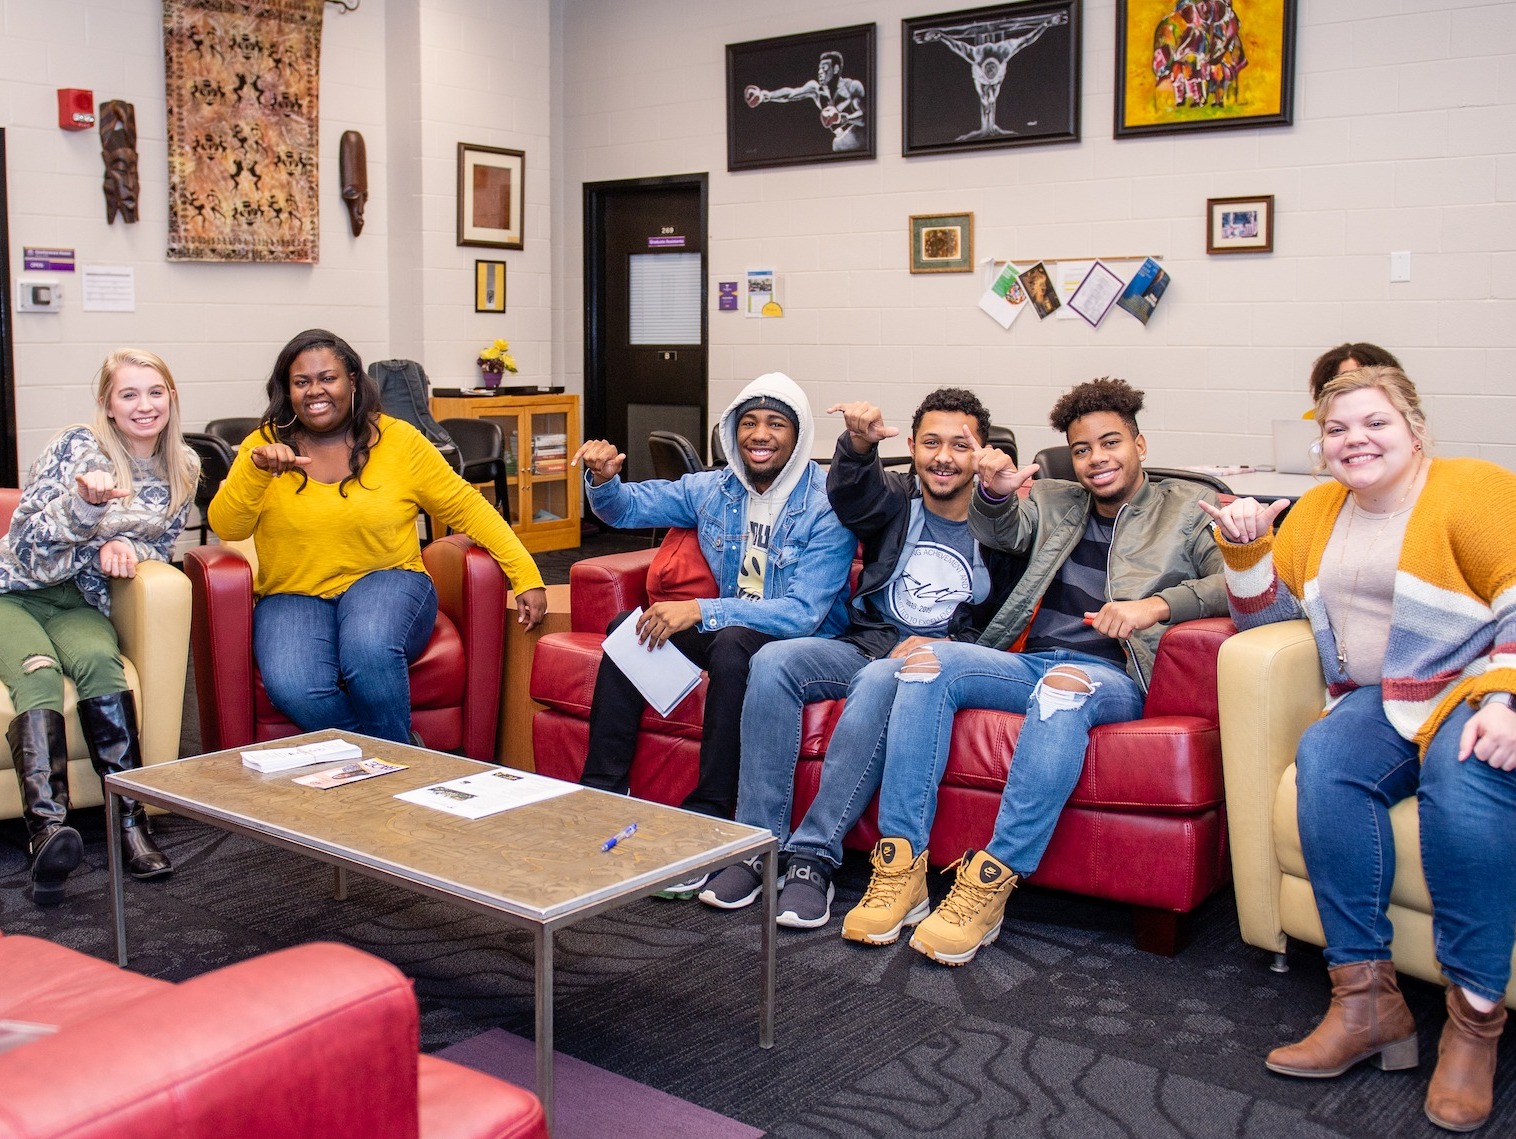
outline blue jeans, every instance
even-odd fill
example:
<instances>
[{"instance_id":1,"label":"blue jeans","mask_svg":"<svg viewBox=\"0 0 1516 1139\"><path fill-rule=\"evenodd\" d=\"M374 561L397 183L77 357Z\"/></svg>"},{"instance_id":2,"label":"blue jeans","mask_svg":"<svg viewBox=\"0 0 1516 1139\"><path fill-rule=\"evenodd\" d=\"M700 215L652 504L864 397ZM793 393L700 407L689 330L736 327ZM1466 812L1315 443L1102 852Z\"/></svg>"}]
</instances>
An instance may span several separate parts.
<instances>
[{"instance_id":1,"label":"blue jeans","mask_svg":"<svg viewBox=\"0 0 1516 1139\"><path fill-rule=\"evenodd\" d=\"M437 614L437 594L427 574L408 570L385 570L368 573L337 598L325 599L296 593L264 596L254 608L254 652L266 690L276 708L304 731L334 728L407 743L410 729L409 664L423 652L432 634Z\"/></svg>"},{"instance_id":2,"label":"blue jeans","mask_svg":"<svg viewBox=\"0 0 1516 1139\"><path fill-rule=\"evenodd\" d=\"M1327 941L1326 958L1329 966L1390 958L1391 923L1386 915L1396 865L1388 808L1413 794L1418 798L1422 863L1432 901L1435 950L1442 972L1452 981L1490 1000L1503 1001L1516 933L1516 848L1509 840L1516 823L1516 772L1499 771L1476 759L1457 760L1459 737L1473 710L1463 704L1437 730L1421 762L1415 744L1402 738L1384 717L1382 693L1378 686L1353 690L1303 734L1297 750L1297 815L1303 852Z\"/></svg>"},{"instance_id":3,"label":"blue jeans","mask_svg":"<svg viewBox=\"0 0 1516 1139\"><path fill-rule=\"evenodd\" d=\"M738 822L767 828L780 839L781 849L788 850L795 772L799 756L803 708L806 703L841 698L849 694L849 683L869 662L869 658L849 642L818 637L775 641L763 647L752 660L741 719L741 756L736 816Z\"/></svg>"},{"instance_id":4,"label":"blue jeans","mask_svg":"<svg viewBox=\"0 0 1516 1139\"><path fill-rule=\"evenodd\" d=\"M940 672L925 681L898 680L899 660L882 660L870 665L853 680L846 708L829 745L817 799L791 840L791 848L840 860L842 837L862 813L875 788L880 787L880 834L908 839L917 852L927 848L940 782L948 760L954 714L962 708L977 708L1026 713L988 852L1022 874L1036 870L1061 810L1081 773L1090 729L1099 724L1139 717L1143 701L1137 684L1118 666L1090 655L1066 651L1020 655L957 641L934 644ZM1045 674L1059 664L1078 667L1092 680L1092 693L1059 692L1039 684Z\"/></svg>"}]
</instances>

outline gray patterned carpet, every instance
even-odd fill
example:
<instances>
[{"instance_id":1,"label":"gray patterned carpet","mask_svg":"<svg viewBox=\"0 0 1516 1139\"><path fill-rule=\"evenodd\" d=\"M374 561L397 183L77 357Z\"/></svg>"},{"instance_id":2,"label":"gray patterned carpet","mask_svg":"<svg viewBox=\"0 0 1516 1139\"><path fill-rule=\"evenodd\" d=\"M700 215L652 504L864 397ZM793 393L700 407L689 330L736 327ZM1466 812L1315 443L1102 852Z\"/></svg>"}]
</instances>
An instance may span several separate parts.
<instances>
[{"instance_id":1,"label":"gray patterned carpet","mask_svg":"<svg viewBox=\"0 0 1516 1139\"><path fill-rule=\"evenodd\" d=\"M1124 908L1030 889L1017 893L1001 940L960 970L936 966L904 945L870 950L839 939L840 914L859 898L868 876L864 860L852 855L842 870L830 928L781 936L777 1044L769 1053L757 1048L758 908L727 915L696 903L645 901L565 931L557 958L556 1046L562 1052L789 1139L894 1137L1241 1137L1247 1139L1446 1135L1424 1120L1422 1102L1443 1018L1441 992L1411 979L1404 986L1421 1031L1421 1069L1395 1074L1362 1067L1335 1081L1303 1081L1273 1076L1261 1065L1268 1048L1307 1033L1326 1006L1327 980L1319 951L1297 946L1285 976L1270 972L1268 955L1240 943L1231 895L1218 895L1197 914L1195 940L1174 960L1134 951ZM127 886L132 967L174 981L278 947L319 939L341 940L389 959L417 981L424 1048L435 1051L496 1026L531 1036L533 963L529 938L486 918L354 877L348 902L332 901L329 869L186 820L162 818L159 837L178 869L168 882ZM102 812L78 811L87 863L70 881L70 902L42 912L25 900L24 834L19 821L0 822L0 930L48 938L110 960ZM1481 1135L1516 1136L1516 1037L1503 1041L1495 1114ZM629 535L605 535L540 561L548 581L564 581L574 558L645 543ZM181 753L199 751L191 694ZM618 1139L638 1135L631 1121Z\"/></svg>"},{"instance_id":2,"label":"gray patterned carpet","mask_svg":"<svg viewBox=\"0 0 1516 1139\"><path fill-rule=\"evenodd\" d=\"M969 966L950 971L900 945L870 950L840 941L836 927L781 937L777 1046L767 1054L756 1047L758 909L727 915L697 904L645 901L564 932L558 953L557 1040L558 1050L783 1137L1011 1136L1412 1136L1441 1134L1422 1118L1421 1102L1442 1018L1439 992L1414 980L1405 985L1423 1035L1421 1071L1388 1074L1364 1067L1336 1081L1297 1081L1269 1075L1260 1062L1267 1047L1306 1032L1325 1004L1326 984L1319 952L1298 949L1288 975L1271 974L1266 955L1239 944L1230 896L1219 896L1200 912L1196 940L1172 961L1134 951L1122 909L1030 889L1017 895L1004 936ZM347 902L332 901L330 870L189 821L164 818L159 833L178 870L168 882L127 886L132 967L165 979L181 979L273 948L315 939L339 939L389 959L417 980L424 1048L433 1051L495 1026L531 1036L531 942L489 919L357 878ZM110 958L102 818L97 810L78 812L87 858L63 907L43 912L27 903L20 823L0 823L0 930L43 936L103 958ZM1516 1134L1516 1048L1507 1035L1491 1136ZM857 900L867 875L862 860L850 860L839 878L838 911Z\"/></svg>"}]
</instances>

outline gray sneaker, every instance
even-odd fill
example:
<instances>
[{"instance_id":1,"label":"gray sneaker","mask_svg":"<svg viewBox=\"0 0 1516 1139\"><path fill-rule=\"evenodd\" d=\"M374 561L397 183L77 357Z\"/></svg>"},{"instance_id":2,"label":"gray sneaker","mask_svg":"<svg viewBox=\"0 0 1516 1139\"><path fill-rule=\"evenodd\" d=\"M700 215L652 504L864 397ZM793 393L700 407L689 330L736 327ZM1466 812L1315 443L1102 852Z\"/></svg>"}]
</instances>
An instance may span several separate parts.
<instances>
[{"instance_id":1,"label":"gray sneaker","mask_svg":"<svg viewBox=\"0 0 1516 1139\"><path fill-rule=\"evenodd\" d=\"M762 856L758 855L727 867L712 877L698 897L702 903L719 909L732 910L748 907L757 900L762 890Z\"/></svg>"},{"instance_id":2,"label":"gray sneaker","mask_svg":"<svg viewBox=\"0 0 1516 1139\"><path fill-rule=\"evenodd\" d=\"M831 868L823 862L806 856L797 855L792 857L782 885L781 906L776 921L778 925L790 928L807 929L825 926L830 920L830 904L835 895Z\"/></svg>"},{"instance_id":3,"label":"gray sneaker","mask_svg":"<svg viewBox=\"0 0 1516 1139\"><path fill-rule=\"evenodd\" d=\"M665 900L687 900L694 897L706 883L710 876L709 874L701 874L687 881L673 884L655 893L654 897Z\"/></svg>"}]
</instances>

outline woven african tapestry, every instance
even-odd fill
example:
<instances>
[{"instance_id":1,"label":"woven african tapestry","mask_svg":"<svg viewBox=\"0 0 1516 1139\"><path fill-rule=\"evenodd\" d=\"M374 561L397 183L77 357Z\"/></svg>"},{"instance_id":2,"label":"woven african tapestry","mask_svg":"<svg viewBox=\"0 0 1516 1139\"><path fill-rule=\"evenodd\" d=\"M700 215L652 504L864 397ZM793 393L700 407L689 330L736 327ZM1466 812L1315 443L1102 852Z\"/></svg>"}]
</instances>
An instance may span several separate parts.
<instances>
[{"instance_id":1,"label":"woven african tapestry","mask_svg":"<svg viewBox=\"0 0 1516 1139\"><path fill-rule=\"evenodd\" d=\"M168 260L176 261L259 262L316 262L319 257L319 66L323 0L164 0L169 196Z\"/></svg>"}]
</instances>

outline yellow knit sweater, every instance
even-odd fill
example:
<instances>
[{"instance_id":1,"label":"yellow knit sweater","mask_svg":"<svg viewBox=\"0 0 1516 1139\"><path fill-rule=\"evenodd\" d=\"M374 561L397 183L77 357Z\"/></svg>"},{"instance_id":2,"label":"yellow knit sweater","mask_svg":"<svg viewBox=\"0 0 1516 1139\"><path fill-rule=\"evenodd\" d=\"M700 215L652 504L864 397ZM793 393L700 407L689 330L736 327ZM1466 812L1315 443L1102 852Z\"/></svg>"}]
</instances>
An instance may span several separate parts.
<instances>
[{"instance_id":1,"label":"yellow knit sweater","mask_svg":"<svg viewBox=\"0 0 1516 1139\"><path fill-rule=\"evenodd\" d=\"M1516 474L1479 459L1435 459L1410 517L1397 565L1382 684L1386 717L1403 737L1425 749L1436 730L1460 701L1495 691L1516 691ZM1239 629L1304 616L1310 621L1333 702L1355 686L1337 661L1335 639L1319 589L1322 556L1347 495L1347 489L1335 481L1310 490L1291 510L1276 534L1242 546L1217 538L1225 560L1229 601Z\"/></svg>"},{"instance_id":2,"label":"yellow knit sweater","mask_svg":"<svg viewBox=\"0 0 1516 1139\"><path fill-rule=\"evenodd\" d=\"M256 431L244 440L230 473L208 508L208 518L217 535L229 541L253 537L258 557L257 596L288 593L330 598L340 595L365 574L390 568L424 572L416 526L418 511L426 511L488 550L500 565L517 594L544 585L533 559L498 512L446 462L439 451L408 423L381 414L379 435L359 480L350 480L340 495L337 483L305 482L294 472L277 477L258 469L249 458L251 450L267 441Z\"/></svg>"}]
</instances>

